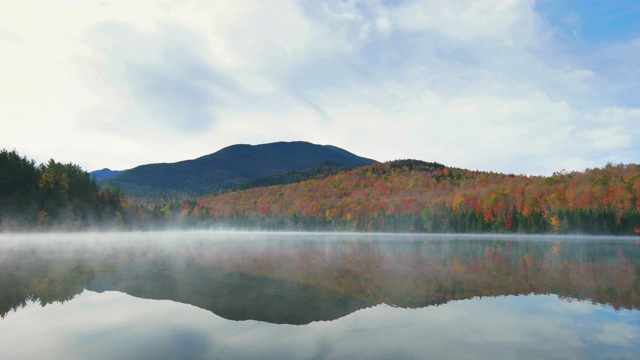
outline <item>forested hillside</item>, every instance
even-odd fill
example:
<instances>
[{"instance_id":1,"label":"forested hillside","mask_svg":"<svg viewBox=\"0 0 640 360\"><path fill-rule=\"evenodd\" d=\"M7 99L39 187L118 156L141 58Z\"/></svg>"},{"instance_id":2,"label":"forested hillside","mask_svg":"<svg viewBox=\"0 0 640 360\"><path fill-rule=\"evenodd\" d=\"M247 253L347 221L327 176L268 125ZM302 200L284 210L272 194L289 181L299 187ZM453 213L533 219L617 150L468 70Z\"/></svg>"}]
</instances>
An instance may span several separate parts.
<instances>
[{"instance_id":1,"label":"forested hillside","mask_svg":"<svg viewBox=\"0 0 640 360\"><path fill-rule=\"evenodd\" d=\"M103 184L121 188L131 198L143 201L193 197L234 189L259 178L271 177L271 180L261 179L275 183L287 183L286 178L278 180L273 178L287 173L311 169L327 162L339 163L347 167L354 167L372 164L374 160L357 156L345 150L332 146L323 146L301 141L297 142L281 142L257 145L235 145L224 148L214 153L191 160L169 163L143 165L122 172L101 182Z\"/></svg>"},{"instance_id":2,"label":"forested hillside","mask_svg":"<svg viewBox=\"0 0 640 360\"><path fill-rule=\"evenodd\" d=\"M559 172L549 177L516 175L448 168L440 164L409 160L404 160L358 168L327 177L284 186L253 189L202 198L196 206L189 207L184 214L232 226L252 226L268 228L375 231L397 231L478 233L489 232L502 233L631 234L640 232L640 165L634 164L607 165L603 168L588 169L583 172Z\"/></svg>"},{"instance_id":3,"label":"forested hillside","mask_svg":"<svg viewBox=\"0 0 640 360\"><path fill-rule=\"evenodd\" d=\"M283 185L295 183L317 178L322 178L352 169L355 166L350 166L344 163L336 161L325 161L319 165L307 169L292 171L280 174L270 176L260 177L242 184L234 189L229 189L234 191L241 190L245 190L253 188L265 187L277 185Z\"/></svg>"},{"instance_id":4,"label":"forested hillside","mask_svg":"<svg viewBox=\"0 0 640 360\"><path fill-rule=\"evenodd\" d=\"M118 189L107 188L101 191L96 181L90 177L88 173L75 164L64 164L51 160L45 164L36 165L34 161L20 155L15 151L1 150L0 155L0 230L28 230L42 228L84 229L97 226L123 224L122 192Z\"/></svg>"}]
</instances>

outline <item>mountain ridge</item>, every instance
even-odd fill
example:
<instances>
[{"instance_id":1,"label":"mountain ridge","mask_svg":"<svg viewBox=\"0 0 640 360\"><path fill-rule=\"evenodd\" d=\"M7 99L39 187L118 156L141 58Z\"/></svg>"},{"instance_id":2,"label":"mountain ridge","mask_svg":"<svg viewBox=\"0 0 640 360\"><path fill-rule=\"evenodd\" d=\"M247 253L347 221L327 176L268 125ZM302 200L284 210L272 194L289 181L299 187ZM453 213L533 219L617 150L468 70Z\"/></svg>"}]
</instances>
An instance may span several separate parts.
<instances>
[{"instance_id":1,"label":"mountain ridge","mask_svg":"<svg viewBox=\"0 0 640 360\"><path fill-rule=\"evenodd\" d=\"M112 170L108 168L104 168L102 169L89 172L90 176L99 182L100 181L113 177L126 170Z\"/></svg>"},{"instance_id":2,"label":"mountain ridge","mask_svg":"<svg viewBox=\"0 0 640 360\"><path fill-rule=\"evenodd\" d=\"M277 142L257 145L241 144L231 145L212 153L194 159L184 160L173 163L158 163L141 165L99 181L101 185L122 188L128 197L140 199L199 196L231 189L258 178L280 175L289 172L314 168L327 161L340 162L351 168L373 164L375 160L358 156L348 151L332 145L318 145L303 141L285 142Z\"/></svg>"}]
</instances>

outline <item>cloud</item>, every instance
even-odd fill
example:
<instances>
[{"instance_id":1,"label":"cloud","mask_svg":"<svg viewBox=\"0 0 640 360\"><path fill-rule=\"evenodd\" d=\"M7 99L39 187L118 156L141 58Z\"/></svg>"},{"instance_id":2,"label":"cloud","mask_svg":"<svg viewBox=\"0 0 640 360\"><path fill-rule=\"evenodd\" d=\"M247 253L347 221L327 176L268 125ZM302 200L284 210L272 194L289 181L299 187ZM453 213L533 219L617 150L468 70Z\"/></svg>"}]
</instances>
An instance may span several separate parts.
<instances>
[{"instance_id":1,"label":"cloud","mask_svg":"<svg viewBox=\"0 0 640 360\"><path fill-rule=\"evenodd\" d=\"M586 79L593 78L595 75L596 74L592 71L588 69L575 69L571 74L576 77L576 78L581 80Z\"/></svg>"},{"instance_id":2,"label":"cloud","mask_svg":"<svg viewBox=\"0 0 640 360\"><path fill-rule=\"evenodd\" d=\"M406 309L383 305L362 309L334 321L318 321L302 326L282 325L256 321L229 321L209 312L192 306L171 301L142 299L111 291L100 293L86 291L64 304L56 303L43 307L31 302L24 308L8 314L2 322L8 326L0 329L3 342L3 353L13 358L45 353L67 358L79 357L86 358L166 357L213 358L306 358L311 354L331 358L412 358L428 353L436 357L457 358L494 358L539 357L583 358L587 354L597 353L603 357L626 358L637 352L638 335L637 312L616 312L609 306L599 306L584 302L565 302L552 295L511 296L454 301L440 306L415 309ZM33 342L34 337L43 341Z\"/></svg>"},{"instance_id":3,"label":"cloud","mask_svg":"<svg viewBox=\"0 0 640 360\"><path fill-rule=\"evenodd\" d=\"M637 329L634 328L634 326L627 324L623 324L605 323L602 327L602 332L596 335L595 338L599 341L606 344L616 346L629 346L635 342L638 338L637 333Z\"/></svg>"},{"instance_id":4,"label":"cloud","mask_svg":"<svg viewBox=\"0 0 640 360\"><path fill-rule=\"evenodd\" d=\"M412 31L432 31L443 35L450 39L464 42L475 41L511 46L525 46L533 40L530 36L536 25L536 18L534 13L530 11L534 1L515 1L493 0L480 2L469 0L455 2L447 1L413 1L399 7L394 14L398 27Z\"/></svg>"},{"instance_id":5,"label":"cloud","mask_svg":"<svg viewBox=\"0 0 640 360\"><path fill-rule=\"evenodd\" d=\"M617 163L637 163L640 152L638 141L640 138L640 129L635 124L640 123L640 108L632 108L608 107L592 113L584 113L582 119L584 126L577 135L591 151L590 158L594 159L592 167L598 163L607 161Z\"/></svg>"},{"instance_id":6,"label":"cloud","mask_svg":"<svg viewBox=\"0 0 640 360\"><path fill-rule=\"evenodd\" d=\"M206 130L216 121L212 109L225 103L231 98L241 95L242 91L234 81L210 65L199 49L203 48L203 41L179 26L163 26L157 31L150 34L143 34L128 24L106 23L97 25L89 31L88 42L95 45L105 59L105 67L98 70L108 73L112 89L117 89L121 100L128 110L122 115L129 121L125 122L127 127L164 127L181 132L194 132Z\"/></svg>"}]
</instances>

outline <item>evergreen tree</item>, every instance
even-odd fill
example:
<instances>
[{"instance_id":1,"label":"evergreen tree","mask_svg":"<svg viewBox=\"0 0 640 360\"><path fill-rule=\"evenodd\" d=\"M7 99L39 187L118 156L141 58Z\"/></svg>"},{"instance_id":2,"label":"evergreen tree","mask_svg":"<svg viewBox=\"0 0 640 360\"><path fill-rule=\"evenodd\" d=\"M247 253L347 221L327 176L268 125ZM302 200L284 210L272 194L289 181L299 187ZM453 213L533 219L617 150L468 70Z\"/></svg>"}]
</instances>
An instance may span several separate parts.
<instances>
[{"instance_id":1,"label":"evergreen tree","mask_svg":"<svg viewBox=\"0 0 640 360\"><path fill-rule=\"evenodd\" d=\"M35 161L20 156L15 150L11 151L4 149L0 153L0 220L24 221L29 222L33 221L37 213L37 208L36 204L39 196L38 184L41 174L40 170L35 165Z\"/></svg>"}]
</instances>

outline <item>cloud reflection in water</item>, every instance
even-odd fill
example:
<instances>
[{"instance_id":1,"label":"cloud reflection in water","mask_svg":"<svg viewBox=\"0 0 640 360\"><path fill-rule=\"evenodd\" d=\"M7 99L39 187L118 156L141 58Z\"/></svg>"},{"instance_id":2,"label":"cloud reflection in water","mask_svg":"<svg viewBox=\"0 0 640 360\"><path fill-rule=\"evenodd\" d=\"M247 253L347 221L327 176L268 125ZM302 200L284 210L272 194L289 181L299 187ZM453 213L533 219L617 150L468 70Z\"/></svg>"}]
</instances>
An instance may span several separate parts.
<instances>
[{"instance_id":1,"label":"cloud reflection in water","mask_svg":"<svg viewBox=\"0 0 640 360\"><path fill-rule=\"evenodd\" d=\"M39 358L45 354L54 354L58 358L126 359L135 358L171 359L176 358L204 359L315 358L337 359L404 358L477 358L631 358L640 351L640 313L577 301L567 302L550 295L490 297L450 302L442 306L413 309L407 309L381 305L360 310L334 321L313 322L304 326L273 324L251 320L243 321L226 320L205 310L172 301L142 299L111 291L101 293L86 291L65 304L55 303L43 307L31 302L24 308L8 314L0 324L0 352L3 358Z\"/></svg>"}]
</instances>

